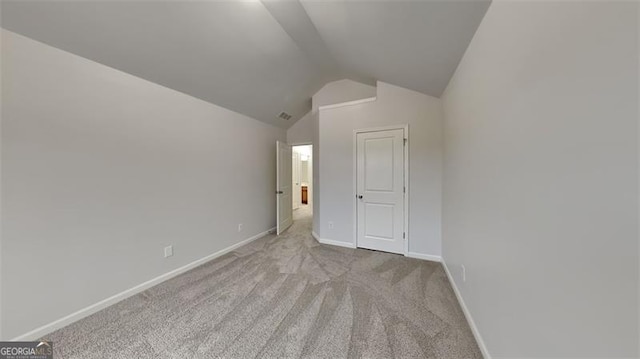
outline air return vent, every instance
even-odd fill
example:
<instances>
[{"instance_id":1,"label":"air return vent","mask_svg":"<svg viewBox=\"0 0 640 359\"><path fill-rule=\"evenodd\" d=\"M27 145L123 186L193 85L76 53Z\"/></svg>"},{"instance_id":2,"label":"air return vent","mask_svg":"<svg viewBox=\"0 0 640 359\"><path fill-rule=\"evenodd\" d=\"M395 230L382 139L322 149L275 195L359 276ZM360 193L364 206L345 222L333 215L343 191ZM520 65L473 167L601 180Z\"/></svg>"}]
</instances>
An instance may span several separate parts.
<instances>
[{"instance_id":1,"label":"air return vent","mask_svg":"<svg viewBox=\"0 0 640 359\"><path fill-rule=\"evenodd\" d=\"M289 114L285 112L281 112L278 117L282 119L287 120L291 119L292 116Z\"/></svg>"}]
</instances>

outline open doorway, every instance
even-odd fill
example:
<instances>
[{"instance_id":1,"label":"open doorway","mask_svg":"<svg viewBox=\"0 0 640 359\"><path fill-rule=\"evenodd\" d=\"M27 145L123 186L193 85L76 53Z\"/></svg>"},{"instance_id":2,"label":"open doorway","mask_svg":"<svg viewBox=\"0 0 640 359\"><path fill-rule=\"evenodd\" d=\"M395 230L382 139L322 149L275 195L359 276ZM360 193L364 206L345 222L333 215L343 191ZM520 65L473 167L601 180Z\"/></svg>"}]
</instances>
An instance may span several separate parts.
<instances>
[{"instance_id":1,"label":"open doorway","mask_svg":"<svg viewBox=\"0 0 640 359\"><path fill-rule=\"evenodd\" d=\"M312 145L297 145L292 147L292 198L293 220L311 219L313 214L312 211L313 192L312 173Z\"/></svg>"}]
</instances>

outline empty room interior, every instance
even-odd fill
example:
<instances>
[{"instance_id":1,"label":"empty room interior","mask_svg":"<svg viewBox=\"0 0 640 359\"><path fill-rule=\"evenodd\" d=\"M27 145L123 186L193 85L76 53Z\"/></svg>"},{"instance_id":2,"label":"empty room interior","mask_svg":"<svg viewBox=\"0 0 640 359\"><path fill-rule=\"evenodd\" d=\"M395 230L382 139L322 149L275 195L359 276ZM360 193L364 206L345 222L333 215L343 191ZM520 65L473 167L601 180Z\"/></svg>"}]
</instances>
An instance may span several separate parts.
<instances>
[{"instance_id":1,"label":"empty room interior","mask_svg":"<svg viewBox=\"0 0 640 359\"><path fill-rule=\"evenodd\" d=\"M0 359L123 358L640 358L640 2L629 0L185 0L0 0L1 53L0 194Z\"/></svg>"}]
</instances>

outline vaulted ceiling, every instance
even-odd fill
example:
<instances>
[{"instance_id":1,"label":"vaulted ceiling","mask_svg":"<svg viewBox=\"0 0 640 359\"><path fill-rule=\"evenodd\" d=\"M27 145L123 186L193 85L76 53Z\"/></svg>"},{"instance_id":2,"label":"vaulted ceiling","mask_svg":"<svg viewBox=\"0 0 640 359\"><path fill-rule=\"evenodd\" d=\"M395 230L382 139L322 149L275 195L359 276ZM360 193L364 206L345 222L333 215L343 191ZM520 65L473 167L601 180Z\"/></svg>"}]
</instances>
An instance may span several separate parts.
<instances>
[{"instance_id":1,"label":"vaulted ceiling","mask_svg":"<svg viewBox=\"0 0 640 359\"><path fill-rule=\"evenodd\" d=\"M489 5L490 0L425 0L421 1L379 0L343 1L287 0L166 1L154 0L117 1L3 0L1 4L1 26L6 29L232 110L286 129L310 110L310 97L327 82L345 78L371 84L379 80L439 97L450 79ZM289 121L277 117L282 111L293 115Z\"/></svg>"}]
</instances>

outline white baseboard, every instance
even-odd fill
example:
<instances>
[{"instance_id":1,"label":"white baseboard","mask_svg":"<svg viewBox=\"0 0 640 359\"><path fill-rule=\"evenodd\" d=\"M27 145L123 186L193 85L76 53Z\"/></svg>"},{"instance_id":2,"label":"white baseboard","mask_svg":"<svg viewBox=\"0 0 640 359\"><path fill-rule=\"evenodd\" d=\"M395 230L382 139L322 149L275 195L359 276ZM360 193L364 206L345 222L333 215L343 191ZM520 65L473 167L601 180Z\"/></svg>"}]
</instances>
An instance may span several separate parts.
<instances>
[{"instance_id":1,"label":"white baseboard","mask_svg":"<svg viewBox=\"0 0 640 359\"><path fill-rule=\"evenodd\" d=\"M13 341L28 341L40 338L54 331L97 312L103 309L170 279L234 250L253 241L274 232L276 228L275 227L257 234L240 242L183 266L154 278L103 300L82 309L64 317L42 326L31 331L11 339Z\"/></svg>"},{"instance_id":2,"label":"white baseboard","mask_svg":"<svg viewBox=\"0 0 640 359\"><path fill-rule=\"evenodd\" d=\"M442 262L442 260L441 256L434 255L424 254L413 252L407 252L405 256L407 257L437 262Z\"/></svg>"},{"instance_id":3,"label":"white baseboard","mask_svg":"<svg viewBox=\"0 0 640 359\"><path fill-rule=\"evenodd\" d=\"M491 356L470 313L452 276L447 266L446 261L442 258L442 263L450 283L459 302L469 325L479 347L482 354L485 359L491 359Z\"/></svg>"},{"instance_id":4,"label":"white baseboard","mask_svg":"<svg viewBox=\"0 0 640 359\"><path fill-rule=\"evenodd\" d=\"M312 231L312 235L319 243L324 244L343 247L350 248L356 248L356 244L352 243L345 242L333 240L320 238L316 233Z\"/></svg>"}]
</instances>

